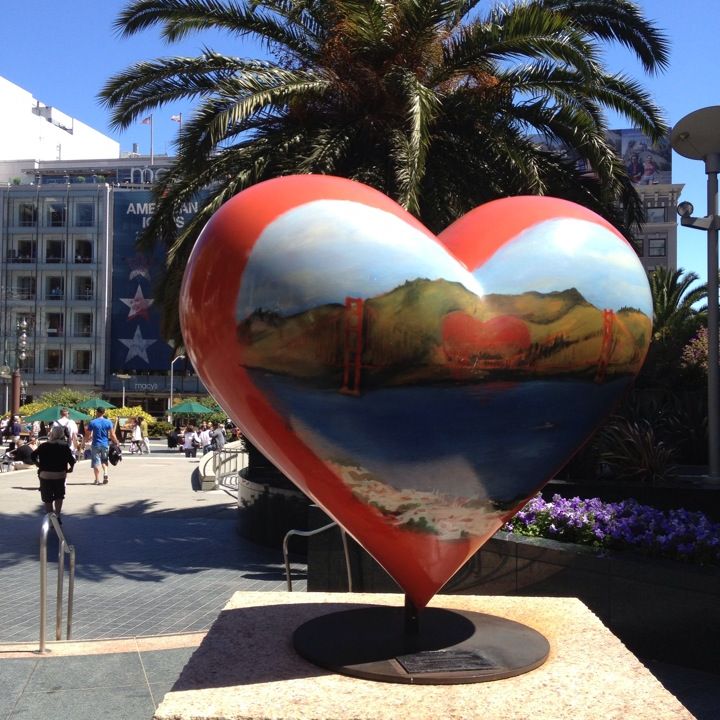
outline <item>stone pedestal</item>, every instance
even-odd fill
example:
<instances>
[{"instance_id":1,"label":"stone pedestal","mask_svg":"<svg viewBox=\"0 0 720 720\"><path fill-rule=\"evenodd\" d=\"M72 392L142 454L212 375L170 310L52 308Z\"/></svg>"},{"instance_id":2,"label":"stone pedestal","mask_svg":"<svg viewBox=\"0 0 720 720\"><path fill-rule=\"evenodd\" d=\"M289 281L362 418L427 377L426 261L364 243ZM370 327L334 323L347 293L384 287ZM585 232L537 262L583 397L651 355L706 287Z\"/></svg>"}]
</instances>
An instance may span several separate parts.
<instances>
[{"instance_id":1,"label":"stone pedestal","mask_svg":"<svg viewBox=\"0 0 720 720\"><path fill-rule=\"evenodd\" d=\"M409 716L414 720L521 720L556 720L560 718L618 720L689 720L693 717L580 601L572 598L437 596L431 606L488 613L526 624L544 634L552 649L545 665L521 676L493 682L450 686L411 686L368 681L337 675L313 666L295 653L291 639L295 627L321 614L368 604L403 605L403 596L396 594L296 593L239 592L234 595L156 711L156 720L240 719L307 720L395 720Z\"/></svg>"}]
</instances>

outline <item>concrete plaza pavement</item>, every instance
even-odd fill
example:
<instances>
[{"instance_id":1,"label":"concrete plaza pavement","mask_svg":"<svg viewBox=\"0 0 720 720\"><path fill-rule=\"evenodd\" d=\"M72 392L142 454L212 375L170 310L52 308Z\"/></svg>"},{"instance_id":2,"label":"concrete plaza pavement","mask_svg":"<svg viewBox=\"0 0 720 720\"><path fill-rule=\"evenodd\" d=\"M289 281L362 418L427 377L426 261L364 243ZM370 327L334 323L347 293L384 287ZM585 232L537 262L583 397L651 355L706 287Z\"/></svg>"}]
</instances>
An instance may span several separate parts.
<instances>
[{"instance_id":1,"label":"concrete plaza pavement","mask_svg":"<svg viewBox=\"0 0 720 720\"><path fill-rule=\"evenodd\" d=\"M232 489L199 492L198 463L156 441L149 456L124 454L122 462L109 470L109 484L95 486L89 461L80 461L69 476L62 518L67 541L76 548L77 559L71 644L48 642L49 654L38 656L40 583L39 545L43 513L35 469L0 474L0 718L129 718L148 718L228 599L236 590L284 590L286 586L282 553L244 540L236 533L237 501ZM58 541L51 530L48 544L47 639L54 641ZM305 565L293 564L294 588L305 590ZM103 638L113 638L112 644L98 642Z\"/></svg>"},{"instance_id":2,"label":"concrete plaza pavement","mask_svg":"<svg viewBox=\"0 0 720 720\"><path fill-rule=\"evenodd\" d=\"M72 638L78 640L190 632L207 629L234 590L277 590L286 588L281 553L241 539L236 532L237 512L236 498L230 490L201 491L193 474L199 462L156 444L150 456L125 454L121 463L109 469L110 483L96 487L88 460L79 462L68 478L62 525L68 541L76 547L77 563ZM38 637L39 589L39 539L43 515L35 469L0 474L0 642L34 642ZM54 598L58 542L51 531L48 548L49 627L54 628Z\"/></svg>"}]
</instances>

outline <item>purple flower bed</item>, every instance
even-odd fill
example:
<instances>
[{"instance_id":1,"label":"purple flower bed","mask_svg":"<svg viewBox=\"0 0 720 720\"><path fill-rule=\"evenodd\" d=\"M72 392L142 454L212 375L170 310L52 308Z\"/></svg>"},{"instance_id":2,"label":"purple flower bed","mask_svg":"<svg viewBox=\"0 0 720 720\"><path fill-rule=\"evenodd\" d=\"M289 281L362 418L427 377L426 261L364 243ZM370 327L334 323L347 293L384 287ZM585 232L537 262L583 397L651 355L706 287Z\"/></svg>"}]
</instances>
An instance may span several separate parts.
<instances>
[{"instance_id":1,"label":"purple flower bed","mask_svg":"<svg viewBox=\"0 0 720 720\"><path fill-rule=\"evenodd\" d=\"M700 564L720 565L720 523L714 523L702 513L680 509L665 511L642 505L632 499L607 504L599 499L563 498L556 494L549 503L538 495L528 502L502 529L507 532L593 546L599 548L631 550L645 554Z\"/></svg>"}]
</instances>

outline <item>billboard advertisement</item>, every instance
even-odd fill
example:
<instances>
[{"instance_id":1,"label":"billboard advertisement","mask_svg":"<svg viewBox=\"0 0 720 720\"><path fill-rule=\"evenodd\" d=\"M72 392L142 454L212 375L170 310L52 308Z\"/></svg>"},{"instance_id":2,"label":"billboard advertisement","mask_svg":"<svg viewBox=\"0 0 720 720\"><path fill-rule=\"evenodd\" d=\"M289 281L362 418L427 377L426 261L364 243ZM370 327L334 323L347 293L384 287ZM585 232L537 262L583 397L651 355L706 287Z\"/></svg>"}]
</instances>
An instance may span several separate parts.
<instances>
[{"instance_id":1,"label":"billboard advertisement","mask_svg":"<svg viewBox=\"0 0 720 720\"><path fill-rule=\"evenodd\" d=\"M154 289L164 270L165 253L162 248L156 248L153 254L137 251L136 242L139 234L147 224L155 209L152 192L148 190L115 190L114 195L114 220L112 277L111 338L109 369L111 373L131 371L137 373L167 372L172 355L172 347L163 340L160 331L160 309L155 302ZM189 202L183 207L183 211L176 220L179 227L197 212L198 202Z\"/></svg>"},{"instance_id":2,"label":"billboard advertisement","mask_svg":"<svg viewBox=\"0 0 720 720\"><path fill-rule=\"evenodd\" d=\"M617 153L622 159L634 184L643 185L668 184L672 182L672 151L669 136L664 137L658 143L652 143L649 138L636 129L625 129L609 131L609 137Z\"/></svg>"},{"instance_id":3,"label":"billboard advertisement","mask_svg":"<svg viewBox=\"0 0 720 720\"><path fill-rule=\"evenodd\" d=\"M672 182L672 151L669 134L655 144L638 129L608 130L607 138L617 154L623 161L632 181L638 185L668 184ZM579 173L592 173L592 169L585 159L558 143L552 144L540 135L532 137L542 149L556 152L573 161Z\"/></svg>"}]
</instances>

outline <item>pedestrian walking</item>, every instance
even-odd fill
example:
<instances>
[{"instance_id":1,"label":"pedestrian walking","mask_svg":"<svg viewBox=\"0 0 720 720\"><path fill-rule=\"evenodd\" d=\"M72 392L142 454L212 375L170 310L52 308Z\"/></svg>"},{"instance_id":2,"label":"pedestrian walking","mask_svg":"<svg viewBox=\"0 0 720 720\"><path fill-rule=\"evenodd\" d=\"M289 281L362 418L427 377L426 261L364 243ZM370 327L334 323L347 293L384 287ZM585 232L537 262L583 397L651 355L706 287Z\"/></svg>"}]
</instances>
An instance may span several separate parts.
<instances>
[{"instance_id":1,"label":"pedestrian walking","mask_svg":"<svg viewBox=\"0 0 720 720\"><path fill-rule=\"evenodd\" d=\"M65 486L67 473L72 472L76 460L67 444L64 427L55 426L51 429L48 441L40 445L32 453L32 462L39 466L38 474L40 485L41 498L44 504L46 513L54 512L62 525L61 512L65 495Z\"/></svg>"},{"instance_id":2,"label":"pedestrian walking","mask_svg":"<svg viewBox=\"0 0 720 720\"><path fill-rule=\"evenodd\" d=\"M17 445L19 443L20 437L22 431L22 427L19 416L15 415L10 423L9 430L9 434L12 438L13 442Z\"/></svg>"},{"instance_id":3,"label":"pedestrian walking","mask_svg":"<svg viewBox=\"0 0 720 720\"><path fill-rule=\"evenodd\" d=\"M210 433L211 441L212 450L223 450L226 440L225 431L218 421L213 422L213 427Z\"/></svg>"},{"instance_id":4,"label":"pedestrian walking","mask_svg":"<svg viewBox=\"0 0 720 720\"><path fill-rule=\"evenodd\" d=\"M86 441L91 441L91 455L90 457L96 485L100 484L99 479L101 466L103 471L103 484L108 484L108 453L111 440L115 445L119 445L112 422L104 417L105 412L104 408L96 408L96 417L88 423L86 430Z\"/></svg>"},{"instance_id":5,"label":"pedestrian walking","mask_svg":"<svg viewBox=\"0 0 720 720\"><path fill-rule=\"evenodd\" d=\"M212 451L211 436L210 429L207 423L203 421L200 426L198 434L200 441L200 445L203 450L203 454L207 454L207 453Z\"/></svg>"},{"instance_id":6,"label":"pedestrian walking","mask_svg":"<svg viewBox=\"0 0 720 720\"><path fill-rule=\"evenodd\" d=\"M151 452L149 440L148 425L147 420L142 416L138 416L137 421L140 427L141 435L141 442L142 446L147 454L150 454Z\"/></svg>"},{"instance_id":7,"label":"pedestrian walking","mask_svg":"<svg viewBox=\"0 0 720 720\"><path fill-rule=\"evenodd\" d=\"M135 453L142 454L143 450L142 435L140 423L139 418L135 420L133 425L131 439L131 453Z\"/></svg>"},{"instance_id":8,"label":"pedestrian walking","mask_svg":"<svg viewBox=\"0 0 720 720\"><path fill-rule=\"evenodd\" d=\"M69 410L66 408L62 408L59 419L53 423L53 426L59 426L63 428L66 440L71 450L77 457L78 439L78 427L75 421L69 417Z\"/></svg>"},{"instance_id":9,"label":"pedestrian walking","mask_svg":"<svg viewBox=\"0 0 720 720\"><path fill-rule=\"evenodd\" d=\"M200 439L193 425L189 424L185 429L183 440L183 448L185 453L185 457L190 458L190 457L195 458L197 453L197 449L201 446Z\"/></svg>"}]
</instances>

